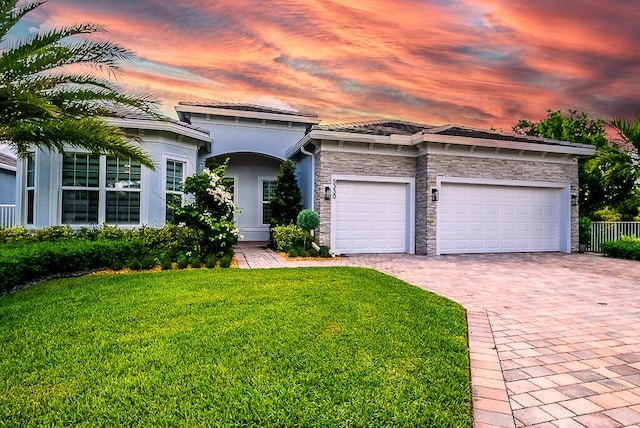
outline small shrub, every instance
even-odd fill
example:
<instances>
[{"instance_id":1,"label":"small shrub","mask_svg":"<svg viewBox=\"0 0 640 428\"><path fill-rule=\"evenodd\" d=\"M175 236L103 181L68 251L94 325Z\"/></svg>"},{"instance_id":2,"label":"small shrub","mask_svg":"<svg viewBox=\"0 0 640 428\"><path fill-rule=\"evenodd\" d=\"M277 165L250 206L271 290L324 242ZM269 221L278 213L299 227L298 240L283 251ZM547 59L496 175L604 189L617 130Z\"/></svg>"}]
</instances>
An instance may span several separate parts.
<instances>
[{"instance_id":1,"label":"small shrub","mask_svg":"<svg viewBox=\"0 0 640 428\"><path fill-rule=\"evenodd\" d=\"M288 257L292 257L294 258L299 256L299 253L297 249L295 248L289 248L287 251L287 255Z\"/></svg>"},{"instance_id":2,"label":"small shrub","mask_svg":"<svg viewBox=\"0 0 640 428\"><path fill-rule=\"evenodd\" d=\"M579 244L590 244L591 240L591 220L587 217L579 217Z\"/></svg>"},{"instance_id":3,"label":"small shrub","mask_svg":"<svg viewBox=\"0 0 640 428\"><path fill-rule=\"evenodd\" d=\"M191 266L193 269L197 269L201 268L202 264L202 262L199 256L196 256L192 258L191 262Z\"/></svg>"},{"instance_id":4,"label":"small shrub","mask_svg":"<svg viewBox=\"0 0 640 428\"><path fill-rule=\"evenodd\" d=\"M221 257L220 262L220 267L225 268L229 268L231 265L233 257L233 253L229 252L227 252Z\"/></svg>"},{"instance_id":5,"label":"small shrub","mask_svg":"<svg viewBox=\"0 0 640 428\"><path fill-rule=\"evenodd\" d=\"M143 269L153 269L158 263L157 259L154 256L150 255L145 255L140 261L140 267Z\"/></svg>"},{"instance_id":6,"label":"small shrub","mask_svg":"<svg viewBox=\"0 0 640 428\"><path fill-rule=\"evenodd\" d=\"M318 257L318 251L314 248L313 247L308 250L307 251L307 256L312 257Z\"/></svg>"},{"instance_id":7,"label":"small shrub","mask_svg":"<svg viewBox=\"0 0 640 428\"><path fill-rule=\"evenodd\" d=\"M205 259L205 264L207 268L215 268L217 264L218 260L218 258L213 254L208 254Z\"/></svg>"},{"instance_id":8,"label":"small shrub","mask_svg":"<svg viewBox=\"0 0 640 428\"><path fill-rule=\"evenodd\" d=\"M28 230L22 227L14 227L12 228L0 229L0 243L8 243L24 241L32 241L31 235Z\"/></svg>"},{"instance_id":9,"label":"small shrub","mask_svg":"<svg viewBox=\"0 0 640 428\"><path fill-rule=\"evenodd\" d=\"M142 270L141 269L141 265L139 260L137 257L133 257L135 258L130 259L127 264L129 268L130 269L134 271Z\"/></svg>"},{"instance_id":10,"label":"small shrub","mask_svg":"<svg viewBox=\"0 0 640 428\"><path fill-rule=\"evenodd\" d=\"M166 256L162 259L161 264L161 269L164 270L170 270L173 268L173 264L172 260L170 256Z\"/></svg>"},{"instance_id":11,"label":"small shrub","mask_svg":"<svg viewBox=\"0 0 640 428\"><path fill-rule=\"evenodd\" d=\"M184 269L188 267L189 263L189 261L186 255L182 254L178 256L177 261L177 265L178 269Z\"/></svg>"},{"instance_id":12,"label":"small shrub","mask_svg":"<svg viewBox=\"0 0 640 428\"><path fill-rule=\"evenodd\" d=\"M331 256L328 246L322 245L324 246L320 246L319 255L324 258L330 258Z\"/></svg>"},{"instance_id":13,"label":"small shrub","mask_svg":"<svg viewBox=\"0 0 640 428\"><path fill-rule=\"evenodd\" d=\"M609 241L602 244L601 247L602 252L607 256L632 260L640 260L640 238L635 237L623 236L619 241Z\"/></svg>"},{"instance_id":14,"label":"small shrub","mask_svg":"<svg viewBox=\"0 0 640 428\"><path fill-rule=\"evenodd\" d=\"M291 224L284 226L276 226L271 229L271 235L274 248L278 251L284 251L294 246L303 245L307 233L301 228L296 225Z\"/></svg>"},{"instance_id":15,"label":"small shrub","mask_svg":"<svg viewBox=\"0 0 640 428\"><path fill-rule=\"evenodd\" d=\"M112 265L112 269L115 271L119 271L123 269L125 265L123 261L118 259L115 259Z\"/></svg>"}]
</instances>

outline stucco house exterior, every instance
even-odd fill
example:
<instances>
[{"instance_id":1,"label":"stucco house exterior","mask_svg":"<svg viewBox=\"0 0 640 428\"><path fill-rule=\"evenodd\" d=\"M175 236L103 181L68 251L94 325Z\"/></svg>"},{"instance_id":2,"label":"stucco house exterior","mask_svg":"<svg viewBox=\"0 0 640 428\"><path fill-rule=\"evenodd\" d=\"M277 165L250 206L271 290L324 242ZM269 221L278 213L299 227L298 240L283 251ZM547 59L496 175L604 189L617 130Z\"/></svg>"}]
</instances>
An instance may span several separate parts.
<instances>
[{"instance_id":1,"label":"stucco house exterior","mask_svg":"<svg viewBox=\"0 0 640 428\"><path fill-rule=\"evenodd\" d=\"M127 226L162 225L170 215L166 208L166 199L180 196L179 180L202 168L211 157L219 161L229 158L227 177L233 180L234 201L242 210L235 221L245 241L267 241L270 199L281 161L288 159L295 161L304 205L320 214L318 241L338 254L359 253L413 253L430 255L460 253L557 251L566 252L577 251L578 205L578 158L595 154L592 146L450 125L438 126L389 120L323 125L316 115L245 104L184 102L175 107L180 121L159 122L139 119L122 119L114 123L137 134L158 165L155 172L123 163L82 153L72 158L38 151L18 165L20 219L22 224L37 228L62 223L81 225L104 222ZM77 181L77 171L92 170L95 183ZM91 216L85 213L91 205Z\"/></svg>"},{"instance_id":2,"label":"stucco house exterior","mask_svg":"<svg viewBox=\"0 0 640 428\"><path fill-rule=\"evenodd\" d=\"M167 200L182 198L181 184L186 177L194 173L198 160L198 153L210 150L212 141L208 132L177 121L162 121L142 116L110 119L111 123L136 136L157 165L154 171L128 160L96 155L77 149L70 149L64 155L47 150L35 150L18 162L17 178L19 191L16 198L18 224L30 228L41 228L63 224L79 227L106 223L121 226L162 226L172 213L167 207Z\"/></svg>"}]
</instances>

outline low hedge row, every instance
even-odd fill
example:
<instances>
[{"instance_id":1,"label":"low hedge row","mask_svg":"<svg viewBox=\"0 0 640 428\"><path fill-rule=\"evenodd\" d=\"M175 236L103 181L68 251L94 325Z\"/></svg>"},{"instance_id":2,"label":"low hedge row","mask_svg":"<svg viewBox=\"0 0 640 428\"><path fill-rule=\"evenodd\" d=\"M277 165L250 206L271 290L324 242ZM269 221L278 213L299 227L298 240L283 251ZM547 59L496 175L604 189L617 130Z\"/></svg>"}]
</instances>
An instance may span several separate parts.
<instances>
[{"instance_id":1,"label":"low hedge row","mask_svg":"<svg viewBox=\"0 0 640 428\"><path fill-rule=\"evenodd\" d=\"M116 260L125 260L133 254L143 254L145 250L144 244L140 241L127 241L123 240L105 241L91 241L84 239L74 239L55 242L35 242L28 245L17 246L8 251L0 251L0 292L7 292L17 285L37 279L61 273L66 273L111 267Z\"/></svg>"},{"instance_id":2,"label":"low hedge row","mask_svg":"<svg viewBox=\"0 0 640 428\"><path fill-rule=\"evenodd\" d=\"M640 261L640 238L636 237L623 236L619 241L609 241L602 244L601 249L606 256Z\"/></svg>"}]
</instances>

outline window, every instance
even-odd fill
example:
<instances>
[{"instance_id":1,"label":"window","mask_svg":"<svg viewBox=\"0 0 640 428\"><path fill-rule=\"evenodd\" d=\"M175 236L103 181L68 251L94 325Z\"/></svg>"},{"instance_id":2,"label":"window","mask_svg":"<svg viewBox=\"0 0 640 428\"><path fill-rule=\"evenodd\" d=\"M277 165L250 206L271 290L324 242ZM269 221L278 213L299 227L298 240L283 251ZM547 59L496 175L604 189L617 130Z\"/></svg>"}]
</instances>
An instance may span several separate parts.
<instances>
[{"instance_id":1,"label":"window","mask_svg":"<svg viewBox=\"0 0 640 428\"><path fill-rule=\"evenodd\" d=\"M35 203L35 153L31 152L26 155L26 192L25 197L26 219L26 225L34 225Z\"/></svg>"},{"instance_id":2,"label":"window","mask_svg":"<svg viewBox=\"0 0 640 428\"><path fill-rule=\"evenodd\" d=\"M84 154L68 154L63 157L62 180L62 222L70 224L87 223L98 223L99 178L100 172L100 158L98 155Z\"/></svg>"},{"instance_id":3,"label":"window","mask_svg":"<svg viewBox=\"0 0 640 428\"><path fill-rule=\"evenodd\" d=\"M274 195L275 191L275 180L270 180L266 179L262 181L262 224L268 224L272 216L272 208L270 200Z\"/></svg>"},{"instance_id":4,"label":"window","mask_svg":"<svg viewBox=\"0 0 640 428\"><path fill-rule=\"evenodd\" d=\"M170 207L170 205L178 206L182 205L183 195L182 187L184 178L185 164L186 163L172 160L167 160L166 167L166 194L165 198L166 204L166 222L173 222L175 215L173 211Z\"/></svg>"},{"instance_id":5,"label":"window","mask_svg":"<svg viewBox=\"0 0 640 428\"><path fill-rule=\"evenodd\" d=\"M130 224L136 224L140 223L140 198L141 176L141 165L128 159L124 159L113 157L106 157L106 212L105 223Z\"/></svg>"},{"instance_id":6,"label":"window","mask_svg":"<svg viewBox=\"0 0 640 428\"><path fill-rule=\"evenodd\" d=\"M141 174L141 165L128 159L109 157L83 153L68 153L63 156L62 177L62 222L70 224L96 224L100 223L127 224L140 224Z\"/></svg>"}]
</instances>

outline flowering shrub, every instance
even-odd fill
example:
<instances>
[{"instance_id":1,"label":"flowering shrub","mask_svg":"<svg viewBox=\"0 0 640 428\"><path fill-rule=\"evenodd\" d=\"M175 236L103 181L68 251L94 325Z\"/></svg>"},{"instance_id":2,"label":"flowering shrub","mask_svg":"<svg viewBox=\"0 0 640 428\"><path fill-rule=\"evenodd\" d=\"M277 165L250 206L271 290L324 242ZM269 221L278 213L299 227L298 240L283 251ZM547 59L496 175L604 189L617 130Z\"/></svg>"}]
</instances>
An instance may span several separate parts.
<instances>
[{"instance_id":1,"label":"flowering shrub","mask_svg":"<svg viewBox=\"0 0 640 428\"><path fill-rule=\"evenodd\" d=\"M194 198L192 202L181 207L173 206L176 221L185 225L197 231L200 254L221 254L230 251L233 245L237 243L239 232L234 223L234 218L237 208L234 204L232 196L227 190L223 183L224 175L226 171L227 161L213 169L206 168L200 173L187 178L184 185L184 192L192 194Z\"/></svg>"}]
</instances>

